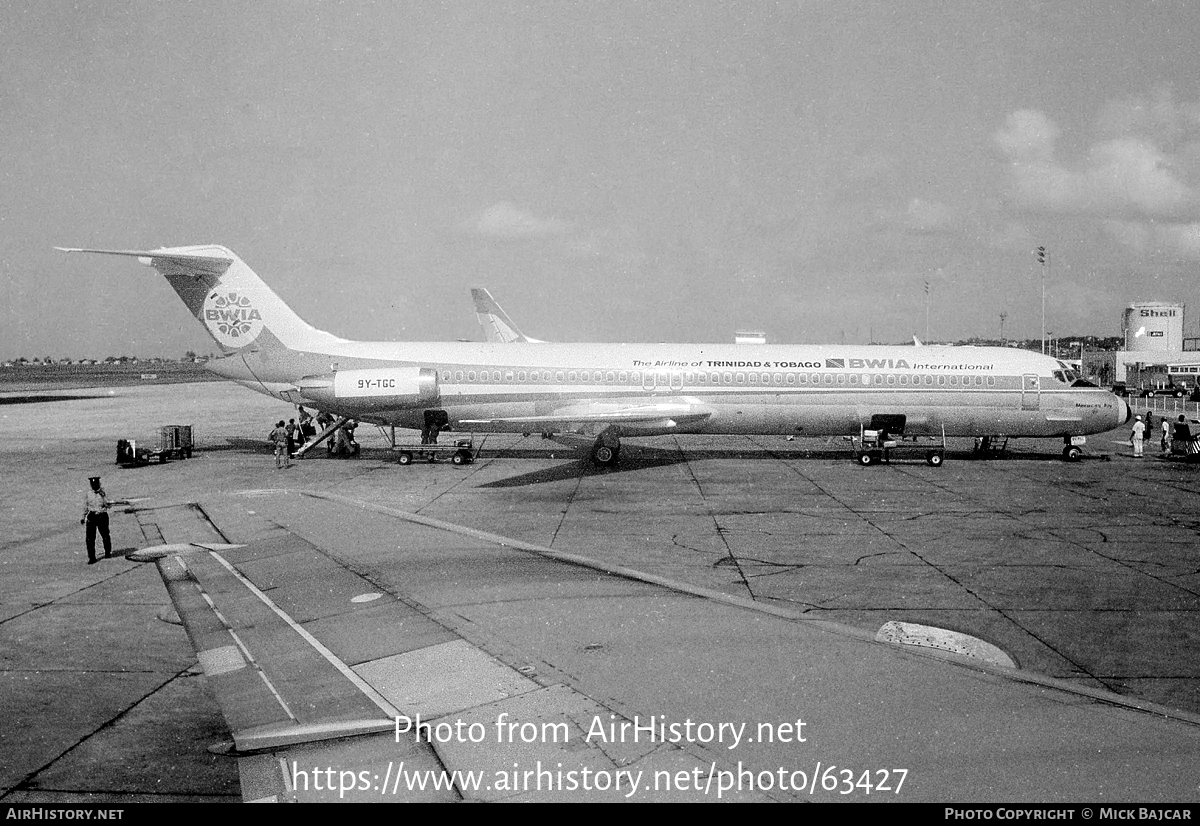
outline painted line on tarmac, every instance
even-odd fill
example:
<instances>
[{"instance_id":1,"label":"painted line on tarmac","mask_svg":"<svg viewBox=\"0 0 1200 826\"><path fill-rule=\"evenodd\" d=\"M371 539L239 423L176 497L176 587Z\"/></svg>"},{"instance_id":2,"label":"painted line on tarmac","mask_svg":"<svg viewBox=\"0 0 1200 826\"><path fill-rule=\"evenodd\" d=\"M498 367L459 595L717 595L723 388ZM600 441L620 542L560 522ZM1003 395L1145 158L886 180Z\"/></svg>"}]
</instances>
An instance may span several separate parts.
<instances>
[{"instance_id":1,"label":"painted line on tarmac","mask_svg":"<svg viewBox=\"0 0 1200 826\"><path fill-rule=\"evenodd\" d=\"M297 489L298 494L375 512L434 528L621 577L660 586L670 590L802 623L826 632L892 648L916 656L936 659L964 666L1006 679L1061 691L1100 702L1200 726L1200 714L1194 713L1120 695L1107 690L1078 685L1065 680L1024 670L994 665L978 659L952 652L879 641L874 632L825 620L811 619L792 611L673 579L530 543L369 502L326 492Z\"/></svg>"}]
</instances>

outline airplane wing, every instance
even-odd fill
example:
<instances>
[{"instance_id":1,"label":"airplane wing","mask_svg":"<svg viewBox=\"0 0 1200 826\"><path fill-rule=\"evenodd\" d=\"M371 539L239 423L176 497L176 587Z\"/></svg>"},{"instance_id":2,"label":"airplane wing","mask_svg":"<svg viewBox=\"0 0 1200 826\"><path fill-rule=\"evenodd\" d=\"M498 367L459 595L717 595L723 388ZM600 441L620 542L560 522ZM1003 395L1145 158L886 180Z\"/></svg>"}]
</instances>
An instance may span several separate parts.
<instances>
[{"instance_id":1,"label":"airplane wing","mask_svg":"<svg viewBox=\"0 0 1200 826\"><path fill-rule=\"evenodd\" d=\"M560 800L1025 801L1191 800L1196 792L1194 760L1200 733L1192 718L1137 706L1105 691L928 649L911 649L861 630L806 618L799 611L326 492L266 490L137 511L143 532L173 543L140 553L158 557L157 565L230 729L246 801Z\"/></svg>"},{"instance_id":2,"label":"airplane wing","mask_svg":"<svg viewBox=\"0 0 1200 826\"><path fill-rule=\"evenodd\" d=\"M530 338L522 334L486 288L473 288L471 292L480 324L484 331L487 341L499 343L545 343L540 340Z\"/></svg>"},{"instance_id":3,"label":"airplane wing","mask_svg":"<svg viewBox=\"0 0 1200 826\"><path fill-rule=\"evenodd\" d=\"M564 406L539 415L470 420L462 420L462 424L479 425L532 425L619 424L662 427L668 429L705 420L713 414L708 406L696 402L676 401L651 404L627 404L592 402Z\"/></svg>"}]
</instances>

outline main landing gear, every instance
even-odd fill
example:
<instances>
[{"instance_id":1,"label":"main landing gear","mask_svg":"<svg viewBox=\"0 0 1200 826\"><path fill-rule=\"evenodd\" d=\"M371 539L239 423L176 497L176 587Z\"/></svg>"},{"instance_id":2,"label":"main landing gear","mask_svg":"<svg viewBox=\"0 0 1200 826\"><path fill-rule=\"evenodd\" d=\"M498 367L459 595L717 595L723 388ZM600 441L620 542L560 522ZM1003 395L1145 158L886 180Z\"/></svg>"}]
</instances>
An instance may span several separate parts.
<instances>
[{"instance_id":1,"label":"main landing gear","mask_svg":"<svg viewBox=\"0 0 1200 826\"><path fill-rule=\"evenodd\" d=\"M609 467L614 466L619 462L620 448L620 441L618 436L607 431L598 436L591 452L591 460L600 467Z\"/></svg>"}]
</instances>

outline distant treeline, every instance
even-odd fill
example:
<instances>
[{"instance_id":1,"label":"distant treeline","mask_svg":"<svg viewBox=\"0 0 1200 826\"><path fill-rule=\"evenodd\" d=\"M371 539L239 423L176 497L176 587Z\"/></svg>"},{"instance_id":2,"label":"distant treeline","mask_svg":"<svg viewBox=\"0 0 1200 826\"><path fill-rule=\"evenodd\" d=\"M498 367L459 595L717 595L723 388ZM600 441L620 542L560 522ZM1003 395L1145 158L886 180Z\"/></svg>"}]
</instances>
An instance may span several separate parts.
<instances>
[{"instance_id":1,"label":"distant treeline","mask_svg":"<svg viewBox=\"0 0 1200 826\"><path fill-rule=\"evenodd\" d=\"M101 363L92 365L68 364L26 364L10 367L0 367L0 391L11 385L58 385L62 387L85 387L144 384L165 384L223 380L198 364L187 362L164 362L155 363L143 362L137 364Z\"/></svg>"}]
</instances>

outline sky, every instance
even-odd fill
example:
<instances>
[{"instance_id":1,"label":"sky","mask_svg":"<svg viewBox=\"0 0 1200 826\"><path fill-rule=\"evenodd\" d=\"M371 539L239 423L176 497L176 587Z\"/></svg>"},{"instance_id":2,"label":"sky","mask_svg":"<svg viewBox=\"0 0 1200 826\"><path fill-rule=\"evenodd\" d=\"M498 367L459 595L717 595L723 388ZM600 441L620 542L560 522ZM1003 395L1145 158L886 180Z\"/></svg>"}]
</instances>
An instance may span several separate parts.
<instances>
[{"instance_id":1,"label":"sky","mask_svg":"<svg viewBox=\"0 0 1200 826\"><path fill-rule=\"evenodd\" d=\"M47 2L3 4L0 20L0 358L179 355L216 349L161 277L132 259L66 255L54 246L137 248L215 243L232 248L310 324L347 338L379 340L481 340L468 289L485 285L527 335L557 341L730 341L737 330L763 331L778 344L999 338L1025 338L1041 335L1043 283L1048 331L1119 336L1122 308L1144 299L1189 304L1186 335L1197 335L1200 229L1200 4L1186 0L1081 2L596 2Z\"/></svg>"}]
</instances>

